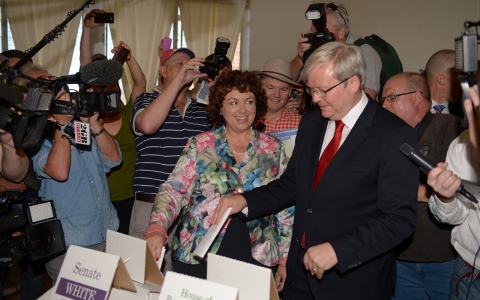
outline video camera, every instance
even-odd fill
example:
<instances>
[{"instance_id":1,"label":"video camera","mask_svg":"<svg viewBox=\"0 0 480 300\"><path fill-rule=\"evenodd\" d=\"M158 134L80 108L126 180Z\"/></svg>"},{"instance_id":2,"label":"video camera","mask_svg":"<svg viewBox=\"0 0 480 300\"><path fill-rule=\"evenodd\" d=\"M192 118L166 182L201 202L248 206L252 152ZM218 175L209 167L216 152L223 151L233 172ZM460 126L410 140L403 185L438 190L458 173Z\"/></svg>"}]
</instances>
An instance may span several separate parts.
<instances>
[{"instance_id":1,"label":"video camera","mask_svg":"<svg viewBox=\"0 0 480 300\"><path fill-rule=\"evenodd\" d=\"M0 109L0 128L12 133L15 148L22 150L35 146L43 133L52 138L55 129L47 121L49 113L58 114L72 114L77 118L82 116L86 117L98 112L107 113L121 109L121 103L119 91L107 91L103 89L99 92L88 92L90 86L103 86L110 83L117 83L124 72L120 62L111 61L96 61L86 65L78 74L62 76L54 80L36 79L22 74L18 71L5 66L0 72L0 99L4 102ZM63 134L67 136L73 143L90 145L89 130L89 124L75 120L74 124L69 124L67 130L61 129ZM22 94L11 88L11 80L17 77L23 77L31 80L27 85L27 95L24 102ZM71 102L55 100L57 94L62 90L70 94ZM70 92L66 83L78 83L83 86L80 91ZM19 115L8 108L11 103L23 112ZM76 131L79 127L83 131ZM85 132L89 134L85 139Z\"/></svg>"},{"instance_id":2,"label":"video camera","mask_svg":"<svg viewBox=\"0 0 480 300\"><path fill-rule=\"evenodd\" d=\"M327 18L325 10L326 3L316 3L309 5L305 14L306 20L311 20L314 27L315 27L316 31L315 33L309 33L303 34L303 37L308 39L305 43L311 44L310 48L304 52L303 59L304 64L309 56L318 48L324 44L330 42L335 41L335 38L331 34L326 27Z\"/></svg>"},{"instance_id":3,"label":"video camera","mask_svg":"<svg viewBox=\"0 0 480 300\"><path fill-rule=\"evenodd\" d=\"M199 68L200 73L206 73L213 81L217 75L218 76L220 71L227 65L227 59L226 55L230 46L230 42L228 38L218 37L216 40L216 44L214 52L214 57L213 62L204 61L204 66Z\"/></svg>"},{"instance_id":4,"label":"video camera","mask_svg":"<svg viewBox=\"0 0 480 300\"><path fill-rule=\"evenodd\" d=\"M12 263L26 256L33 261L49 257L65 252L66 248L63 229L60 221L56 217L53 201L44 201L39 197L26 198L22 196L13 198L8 196L8 191L5 197L0 198L0 258L7 259ZM23 231L24 233L17 237L12 237L12 231Z\"/></svg>"},{"instance_id":5,"label":"video camera","mask_svg":"<svg viewBox=\"0 0 480 300\"><path fill-rule=\"evenodd\" d=\"M470 27L479 27L480 22L472 22L466 21L464 25L465 32L459 37L455 38L455 71L459 73L458 77L462 88L462 105L464 100L470 98L469 92L469 88L475 84L474 76L478 69L478 52L479 36L477 32L470 32ZM464 112L465 117L463 121L463 126L468 126L465 111Z\"/></svg>"}]
</instances>

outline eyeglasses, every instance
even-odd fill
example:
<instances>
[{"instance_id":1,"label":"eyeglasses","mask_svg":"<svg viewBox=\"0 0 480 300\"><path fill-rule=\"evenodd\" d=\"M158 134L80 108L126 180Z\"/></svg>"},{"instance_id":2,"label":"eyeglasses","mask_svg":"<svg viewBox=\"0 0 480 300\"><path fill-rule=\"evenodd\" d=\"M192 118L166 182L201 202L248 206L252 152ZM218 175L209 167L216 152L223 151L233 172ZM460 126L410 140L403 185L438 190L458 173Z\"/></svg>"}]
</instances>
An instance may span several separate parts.
<instances>
[{"instance_id":1,"label":"eyeglasses","mask_svg":"<svg viewBox=\"0 0 480 300\"><path fill-rule=\"evenodd\" d=\"M335 88L336 87L352 78L354 75L350 77L325 90L319 88L315 88L313 89L310 87L306 87L306 90L308 94L312 96L315 95L318 97L326 97L328 92Z\"/></svg>"},{"instance_id":2,"label":"eyeglasses","mask_svg":"<svg viewBox=\"0 0 480 300\"><path fill-rule=\"evenodd\" d=\"M412 94L417 92L421 92L419 93L423 94L423 92L417 91L410 91L412 92L408 92L399 94L390 95L383 97L381 97L381 103L382 105L385 101L386 100L391 103L392 102L394 102L397 98L397 97L405 95Z\"/></svg>"},{"instance_id":3,"label":"eyeglasses","mask_svg":"<svg viewBox=\"0 0 480 300\"><path fill-rule=\"evenodd\" d=\"M328 10L329 9L332 11L337 11L340 16L341 17L343 21L345 26L347 25L347 23L345 19L342 14L341 9L337 8L339 7L333 3L329 3L325 6Z\"/></svg>"}]
</instances>

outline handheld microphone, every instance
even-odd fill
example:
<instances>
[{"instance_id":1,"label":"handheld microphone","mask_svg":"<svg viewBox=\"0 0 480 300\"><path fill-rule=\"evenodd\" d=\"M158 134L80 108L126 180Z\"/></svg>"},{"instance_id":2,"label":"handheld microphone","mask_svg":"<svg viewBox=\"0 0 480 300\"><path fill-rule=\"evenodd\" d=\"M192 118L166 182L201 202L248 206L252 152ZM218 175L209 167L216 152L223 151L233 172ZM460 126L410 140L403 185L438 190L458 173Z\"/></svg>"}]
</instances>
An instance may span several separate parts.
<instances>
[{"instance_id":1,"label":"handheld microphone","mask_svg":"<svg viewBox=\"0 0 480 300\"><path fill-rule=\"evenodd\" d=\"M412 146L407 143L405 143L400 147L400 151L411 160L418 166L426 173L430 172L432 169L436 167L434 164L425 157L418 153ZM478 202L474 195L464 188L462 183L458 188L456 192L462 194L466 199L475 203L479 203Z\"/></svg>"},{"instance_id":2,"label":"handheld microphone","mask_svg":"<svg viewBox=\"0 0 480 300\"><path fill-rule=\"evenodd\" d=\"M100 86L111 83L116 83L122 77L123 73L123 67L119 62L110 60L101 60L92 62L84 66L81 70L82 71L75 74L62 76L54 80L57 82L83 83L90 86Z\"/></svg>"}]
</instances>

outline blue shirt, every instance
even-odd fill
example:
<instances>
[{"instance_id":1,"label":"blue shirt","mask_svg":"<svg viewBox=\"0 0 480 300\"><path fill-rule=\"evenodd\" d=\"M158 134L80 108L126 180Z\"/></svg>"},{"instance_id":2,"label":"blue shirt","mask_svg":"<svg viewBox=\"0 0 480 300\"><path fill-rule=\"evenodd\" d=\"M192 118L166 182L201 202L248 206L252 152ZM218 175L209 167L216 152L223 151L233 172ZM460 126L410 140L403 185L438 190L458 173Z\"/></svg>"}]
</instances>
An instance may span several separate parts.
<instances>
[{"instance_id":1,"label":"blue shirt","mask_svg":"<svg viewBox=\"0 0 480 300\"><path fill-rule=\"evenodd\" d=\"M211 129L205 106L201 106L195 102L188 99L187 104L184 110L184 115L182 116L175 106L172 106L166 119L155 134L151 135L144 135L135 127L135 117L156 99L160 93L157 90L152 93L142 93L136 100L134 104L131 120L131 125L136 136L135 140L137 151L137 161L135 166L134 181L134 192L139 192L156 195L161 184L166 181L168 177L173 170L189 138Z\"/></svg>"},{"instance_id":2,"label":"blue shirt","mask_svg":"<svg viewBox=\"0 0 480 300\"><path fill-rule=\"evenodd\" d=\"M114 162L103 156L98 147L94 137L92 141L91 150L78 150L75 146L71 146L71 161L68 179L63 182L56 181L43 171L53 144L49 139L43 139L41 148L32 158L34 169L38 176L43 178L38 195L54 201L57 217L61 221L65 237L66 245L89 246L105 241L107 229L117 231L119 222L116 211L111 202L107 181L106 174L110 169L120 164L122 160Z\"/></svg>"}]
</instances>

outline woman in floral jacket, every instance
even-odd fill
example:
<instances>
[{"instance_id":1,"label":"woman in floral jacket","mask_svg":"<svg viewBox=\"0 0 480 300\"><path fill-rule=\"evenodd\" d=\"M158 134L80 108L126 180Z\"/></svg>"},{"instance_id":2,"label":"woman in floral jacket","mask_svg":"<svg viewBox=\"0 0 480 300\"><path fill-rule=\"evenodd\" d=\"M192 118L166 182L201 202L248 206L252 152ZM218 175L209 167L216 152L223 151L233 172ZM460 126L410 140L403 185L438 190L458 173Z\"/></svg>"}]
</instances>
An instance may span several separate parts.
<instances>
[{"instance_id":1,"label":"woman in floral jacket","mask_svg":"<svg viewBox=\"0 0 480 300\"><path fill-rule=\"evenodd\" d=\"M173 269L177 272L206 279L206 260L192 254L210 227L210 221L221 196L231 195L237 192L247 191L265 184L279 177L286 168L287 161L283 145L280 141L273 137L252 129L252 124L266 112L266 97L261 85L255 75L249 72L231 71L220 75L210 92L210 102L207 109L215 129L190 138L173 172L159 190L150 219L150 224L144 236L157 259L168 236L166 231L176 218L180 216L179 222L172 246L174 253ZM227 220L210 248L209 253L214 253L250 263L271 267L285 264L290 244L294 208L290 207L276 214L272 214L246 223L234 216Z\"/></svg>"}]
</instances>

